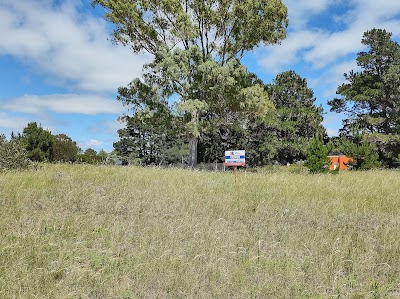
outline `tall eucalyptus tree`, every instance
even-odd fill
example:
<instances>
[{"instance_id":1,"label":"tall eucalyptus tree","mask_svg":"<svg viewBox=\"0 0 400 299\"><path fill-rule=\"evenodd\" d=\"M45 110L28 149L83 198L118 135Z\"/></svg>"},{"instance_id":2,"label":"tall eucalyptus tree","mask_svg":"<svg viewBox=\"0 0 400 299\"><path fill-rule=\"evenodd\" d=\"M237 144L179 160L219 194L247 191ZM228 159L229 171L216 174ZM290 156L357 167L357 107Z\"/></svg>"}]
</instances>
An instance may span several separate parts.
<instances>
[{"instance_id":1,"label":"tall eucalyptus tree","mask_svg":"<svg viewBox=\"0 0 400 299\"><path fill-rule=\"evenodd\" d=\"M189 166L197 165L197 145L201 130L200 118L202 114L220 106L221 101L228 104L221 107L234 107L242 109L248 106L260 111L272 106L268 96L259 85L247 88L240 93L230 93L231 86L237 86L235 71L243 68L240 62L246 53L258 46L278 43L286 37L287 17L287 9L281 0L134 0L92 0L93 5L100 5L106 10L105 18L114 24L113 41L131 47L134 53L147 52L153 56L153 61L144 66L143 82L139 80L132 82L129 87L120 89L119 99L125 104L131 106L134 112L148 110L149 94L153 97L150 101L164 104L177 103L178 110L185 115L187 133L190 140L189 149ZM253 104L239 104L244 101L248 101Z\"/></svg>"}]
</instances>

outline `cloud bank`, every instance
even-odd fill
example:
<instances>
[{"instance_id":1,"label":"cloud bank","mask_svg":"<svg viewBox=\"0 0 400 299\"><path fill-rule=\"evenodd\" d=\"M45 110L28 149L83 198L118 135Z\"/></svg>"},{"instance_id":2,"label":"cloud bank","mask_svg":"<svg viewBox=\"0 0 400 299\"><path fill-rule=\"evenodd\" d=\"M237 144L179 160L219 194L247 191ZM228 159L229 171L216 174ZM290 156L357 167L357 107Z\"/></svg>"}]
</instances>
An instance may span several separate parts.
<instances>
[{"instance_id":1,"label":"cloud bank","mask_svg":"<svg viewBox=\"0 0 400 299\"><path fill-rule=\"evenodd\" d=\"M108 91L115 92L118 87L126 84L134 78L140 76L143 63L149 60L149 55L133 55L129 48L113 45L109 40L110 35L108 25L104 20L87 12L83 12L83 2L78 0L72 1L63 1L60 6L56 6L53 1L44 1L22 0L14 1L0 0L0 28L2 28L2 36L0 40L0 55L9 55L18 59L23 63L27 64L38 73L46 75L49 80L57 81L65 86L69 86L84 91Z\"/></svg>"},{"instance_id":2,"label":"cloud bank","mask_svg":"<svg viewBox=\"0 0 400 299\"><path fill-rule=\"evenodd\" d=\"M122 114L125 110L121 103L117 102L115 99L111 100L110 98L88 94L89 95L79 94L55 94L53 95L38 96L34 95L27 95L7 101L3 104L3 108L10 111L34 114L40 114L46 112L65 113L69 113L89 115L104 114L104 113L111 114Z\"/></svg>"}]
</instances>

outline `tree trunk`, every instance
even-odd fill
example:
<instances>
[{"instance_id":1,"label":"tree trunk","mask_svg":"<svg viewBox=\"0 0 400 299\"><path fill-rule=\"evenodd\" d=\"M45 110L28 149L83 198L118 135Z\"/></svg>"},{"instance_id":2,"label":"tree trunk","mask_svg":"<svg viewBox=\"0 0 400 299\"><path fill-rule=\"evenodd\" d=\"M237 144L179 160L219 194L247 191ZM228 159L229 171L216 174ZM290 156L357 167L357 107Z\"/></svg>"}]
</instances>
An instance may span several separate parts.
<instances>
[{"instance_id":1,"label":"tree trunk","mask_svg":"<svg viewBox=\"0 0 400 299\"><path fill-rule=\"evenodd\" d=\"M197 166L197 153L198 137L193 136L190 140L189 147L189 167L194 168Z\"/></svg>"}]
</instances>

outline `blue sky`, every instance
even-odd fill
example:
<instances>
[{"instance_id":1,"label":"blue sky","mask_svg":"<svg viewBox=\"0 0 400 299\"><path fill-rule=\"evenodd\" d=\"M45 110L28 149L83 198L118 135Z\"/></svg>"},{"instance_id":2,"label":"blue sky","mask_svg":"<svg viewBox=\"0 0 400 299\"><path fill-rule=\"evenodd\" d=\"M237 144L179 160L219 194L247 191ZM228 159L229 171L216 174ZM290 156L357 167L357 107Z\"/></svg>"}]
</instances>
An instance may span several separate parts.
<instances>
[{"instance_id":1,"label":"blue sky","mask_svg":"<svg viewBox=\"0 0 400 299\"><path fill-rule=\"evenodd\" d=\"M65 133L77 142L82 149L91 148L111 151L113 142L118 140L117 129L123 127L116 119L127 110L115 99L117 87L125 85L135 78L140 77L143 64L152 58L145 54L135 55L127 48L111 44L110 39L110 25L105 22L99 8L93 9L89 0L17 0L0 0L0 133L21 132L28 122L36 121L54 134ZM357 52L364 49L360 41L364 31L374 28L381 28L393 33L393 39L400 41L400 0L283 0L289 11L289 24L287 37L281 45L257 48L242 61L245 65L267 83L271 83L274 77L282 71L294 70L308 81L308 85L314 90L317 101L328 112L326 102L334 97L337 86L344 82L343 73L358 69L355 60ZM341 115L327 113L323 123L332 137L341 126Z\"/></svg>"}]
</instances>

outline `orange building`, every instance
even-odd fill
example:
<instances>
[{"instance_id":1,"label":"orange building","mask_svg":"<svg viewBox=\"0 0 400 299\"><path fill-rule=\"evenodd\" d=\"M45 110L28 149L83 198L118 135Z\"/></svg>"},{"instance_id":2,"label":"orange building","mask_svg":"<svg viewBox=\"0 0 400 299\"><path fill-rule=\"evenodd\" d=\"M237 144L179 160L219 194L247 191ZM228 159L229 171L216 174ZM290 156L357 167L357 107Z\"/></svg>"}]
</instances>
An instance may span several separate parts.
<instances>
[{"instance_id":1,"label":"orange building","mask_svg":"<svg viewBox=\"0 0 400 299\"><path fill-rule=\"evenodd\" d=\"M329 158L331 162L330 166L330 170L334 170L338 168L340 169L338 170L348 170L348 164L351 160L352 162L352 158L346 156L340 153L332 153L327 157Z\"/></svg>"}]
</instances>

